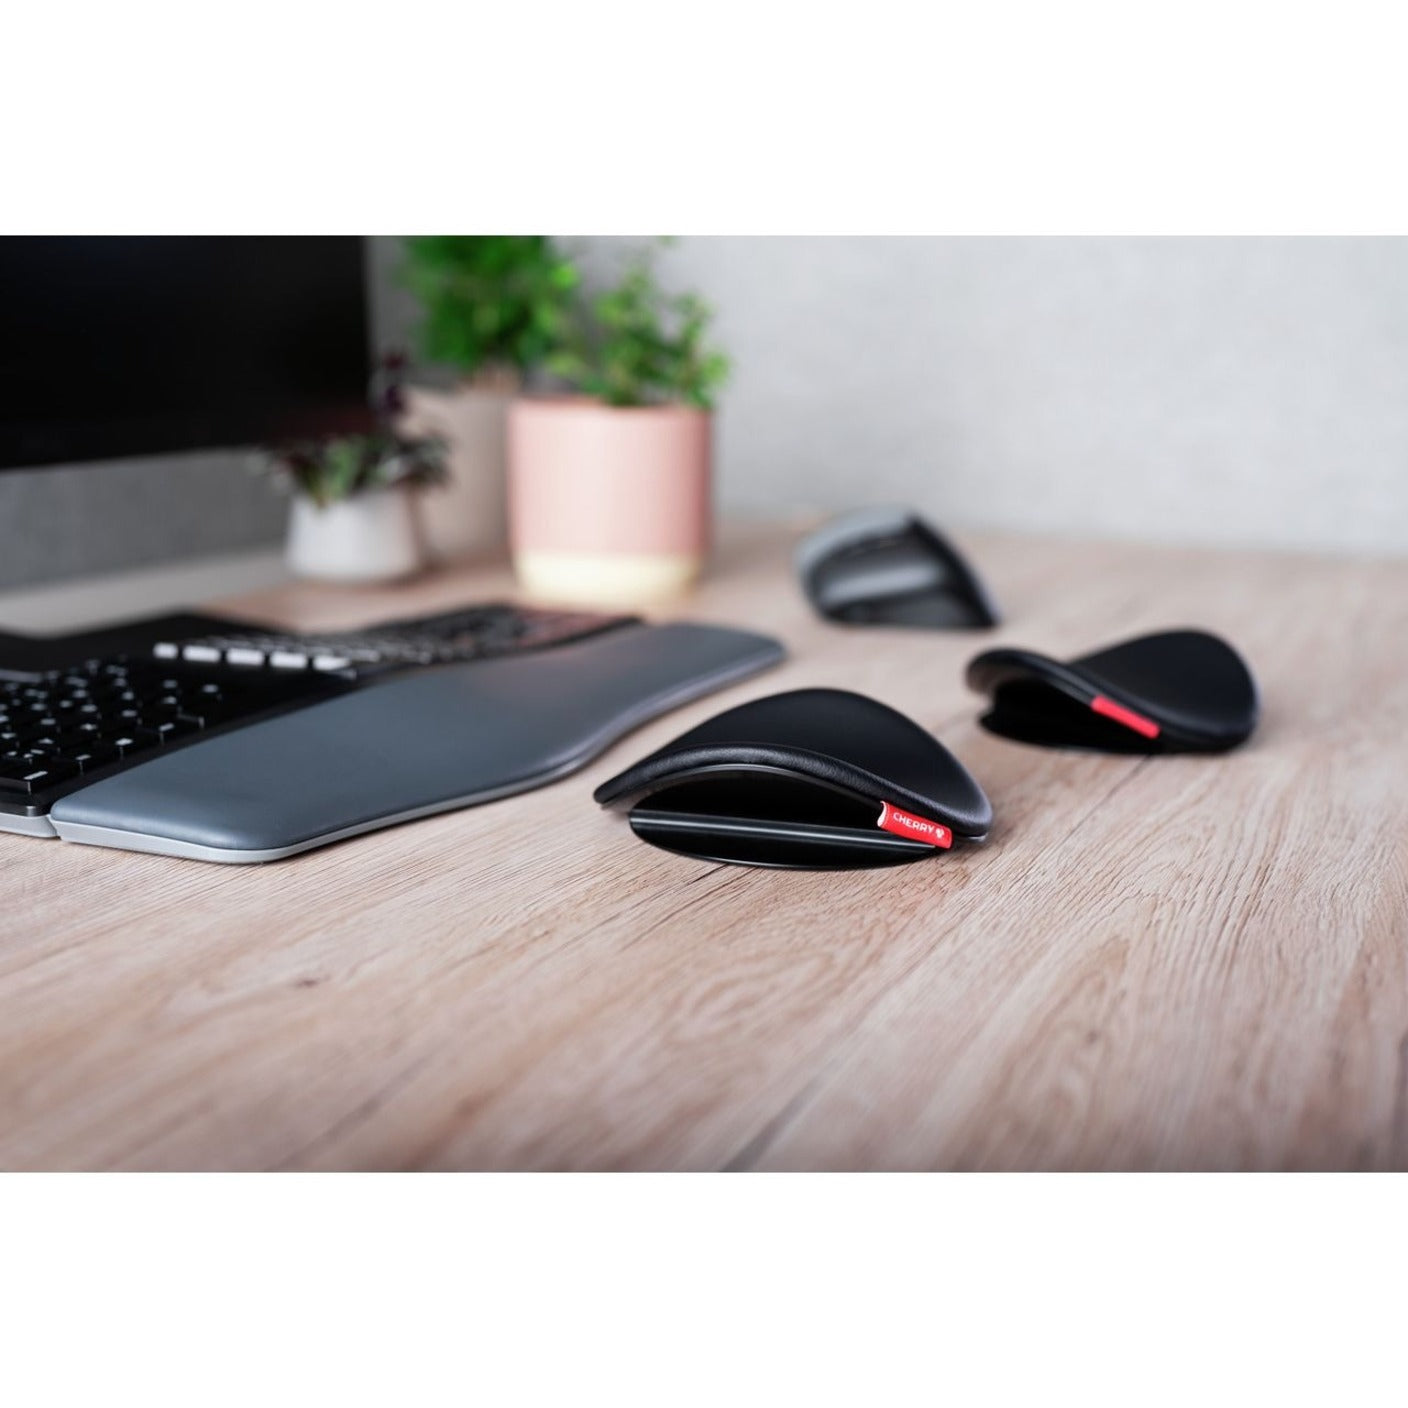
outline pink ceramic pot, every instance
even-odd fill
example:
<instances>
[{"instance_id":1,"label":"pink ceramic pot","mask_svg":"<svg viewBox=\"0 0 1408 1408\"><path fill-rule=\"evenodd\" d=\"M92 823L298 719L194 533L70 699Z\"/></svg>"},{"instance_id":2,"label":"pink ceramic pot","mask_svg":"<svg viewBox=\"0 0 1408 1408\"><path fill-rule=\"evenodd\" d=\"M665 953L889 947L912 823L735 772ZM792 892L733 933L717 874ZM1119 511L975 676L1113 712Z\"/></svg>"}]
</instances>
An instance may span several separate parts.
<instances>
[{"instance_id":1,"label":"pink ceramic pot","mask_svg":"<svg viewBox=\"0 0 1408 1408\"><path fill-rule=\"evenodd\" d=\"M516 571L527 593L542 600L608 606L642 605L681 592L697 578L708 553L711 523L711 417L708 412L680 405L616 409L585 398L521 398L510 407L508 437L510 542Z\"/></svg>"}]
</instances>

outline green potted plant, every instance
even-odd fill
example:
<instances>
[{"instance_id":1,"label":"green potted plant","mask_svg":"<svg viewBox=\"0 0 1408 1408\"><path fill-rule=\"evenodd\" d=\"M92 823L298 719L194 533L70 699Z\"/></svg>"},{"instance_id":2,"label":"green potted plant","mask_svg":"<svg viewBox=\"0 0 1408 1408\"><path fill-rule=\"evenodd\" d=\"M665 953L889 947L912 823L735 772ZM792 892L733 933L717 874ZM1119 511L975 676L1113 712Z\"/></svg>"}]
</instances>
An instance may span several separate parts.
<instances>
[{"instance_id":1,"label":"green potted plant","mask_svg":"<svg viewBox=\"0 0 1408 1408\"><path fill-rule=\"evenodd\" d=\"M418 350L425 362L451 369L456 380L451 390L409 387L402 429L410 435L434 435L448 445L448 485L423 507L422 519L428 546L442 560L500 547L505 537L505 443L507 407L525 379L562 345L568 309L578 282L577 269L546 236L447 236L405 238L402 278L419 303Z\"/></svg>"},{"instance_id":2,"label":"green potted plant","mask_svg":"<svg viewBox=\"0 0 1408 1408\"><path fill-rule=\"evenodd\" d=\"M671 295L657 279L652 251L634 256L619 282L589 301L578 300L561 344L546 365L568 387L567 394L519 397L509 416L509 487L510 539L516 572L528 593L546 600L628 606L645 604L682 591L697 578L708 552L711 528L712 416L715 398L728 373L728 359L706 341L711 310L694 294Z\"/></svg>"},{"instance_id":3,"label":"green potted plant","mask_svg":"<svg viewBox=\"0 0 1408 1408\"><path fill-rule=\"evenodd\" d=\"M385 360L375 400L380 424L370 432L332 436L259 451L255 467L292 495L287 551L288 564L297 575L340 582L393 580L414 574L423 564L422 538L412 493L445 480L445 449L438 440L408 437L391 426L403 406L398 382L399 358Z\"/></svg>"}]
</instances>

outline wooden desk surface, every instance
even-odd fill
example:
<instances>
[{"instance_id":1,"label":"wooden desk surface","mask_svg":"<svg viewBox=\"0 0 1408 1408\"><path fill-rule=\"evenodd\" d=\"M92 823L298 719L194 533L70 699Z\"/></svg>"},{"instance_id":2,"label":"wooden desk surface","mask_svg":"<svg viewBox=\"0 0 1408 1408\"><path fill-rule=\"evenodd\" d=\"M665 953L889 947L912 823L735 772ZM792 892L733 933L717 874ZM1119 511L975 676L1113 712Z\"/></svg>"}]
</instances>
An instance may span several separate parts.
<instances>
[{"instance_id":1,"label":"wooden desk surface","mask_svg":"<svg viewBox=\"0 0 1408 1408\"><path fill-rule=\"evenodd\" d=\"M982 537L968 540L1010 622L985 637L834 628L813 619L791 580L787 531L754 529L729 537L709 582L680 613L777 632L793 651L786 667L655 722L579 775L527 796L407 825L264 868L229 868L0 835L0 1166L51 1168L1405 1168L1408 1147L1408 565ZM690 862L646 847L589 799L598 781L716 710L761 694L811 684L873 692L938 733L986 785L998 818L988 845L897 870L835 874L755 871ZM1246 651L1264 687L1264 724L1249 746L1225 758L1110 758L1030 749L984 734L961 672L972 652L1001 641L1072 654L1134 632L1187 623L1221 631ZM294 586L224 604L273 620L327 627L504 593L503 572L466 569L386 592Z\"/></svg>"}]
</instances>

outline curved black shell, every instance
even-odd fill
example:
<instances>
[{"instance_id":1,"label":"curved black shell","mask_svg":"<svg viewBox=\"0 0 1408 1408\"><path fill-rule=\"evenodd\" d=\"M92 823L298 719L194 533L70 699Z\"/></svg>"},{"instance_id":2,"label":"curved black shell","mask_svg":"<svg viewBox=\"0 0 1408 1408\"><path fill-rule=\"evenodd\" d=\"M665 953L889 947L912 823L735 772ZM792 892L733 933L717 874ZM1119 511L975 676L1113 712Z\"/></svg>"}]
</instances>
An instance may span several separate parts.
<instances>
[{"instance_id":1,"label":"curved black shell","mask_svg":"<svg viewBox=\"0 0 1408 1408\"><path fill-rule=\"evenodd\" d=\"M1258 691L1249 666L1229 643L1207 632L1185 629L1140 636L1064 663L1031 651L1007 647L982 653L968 664L968 685L992 698L992 708L980 721L993 733L1027 743L1127 753L1221 752L1245 742L1260 717Z\"/></svg>"},{"instance_id":2,"label":"curved black shell","mask_svg":"<svg viewBox=\"0 0 1408 1408\"><path fill-rule=\"evenodd\" d=\"M804 539L796 550L796 565L805 594L819 615L849 625L890 625L936 629L984 629L999 623L996 605L973 569L952 544L922 519L904 509L865 509L834 519Z\"/></svg>"},{"instance_id":3,"label":"curved black shell","mask_svg":"<svg viewBox=\"0 0 1408 1408\"><path fill-rule=\"evenodd\" d=\"M879 828L884 803L951 831L953 839L982 840L992 823L991 807L979 784L934 737L900 713L866 696L832 689L808 689L765 697L716 716L601 785L593 796L603 806L628 810L635 834L663 848L706 859L742 864L822 869L892 864L934 856L936 846Z\"/></svg>"}]
</instances>

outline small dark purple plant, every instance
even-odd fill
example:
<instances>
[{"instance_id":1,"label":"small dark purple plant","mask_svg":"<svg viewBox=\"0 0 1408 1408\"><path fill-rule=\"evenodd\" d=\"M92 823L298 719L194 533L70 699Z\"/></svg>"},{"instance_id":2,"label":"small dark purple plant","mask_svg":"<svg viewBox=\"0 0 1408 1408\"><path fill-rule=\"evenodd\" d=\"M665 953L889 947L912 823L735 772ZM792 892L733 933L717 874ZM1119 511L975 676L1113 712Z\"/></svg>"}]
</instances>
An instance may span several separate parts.
<instances>
[{"instance_id":1,"label":"small dark purple plant","mask_svg":"<svg viewBox=\"0 0 1408 1408\"><path fill-rule=\"evenodd\" d=\"M322 507L376 489L435 485L446 480L446 447L441 440L429 438L412 439L399 434L393 426L406 407L401 381L407 363L404 353L386 353L372 377L369 393L378 428L368 433L339 435L288 444L256 453L255 468L289 491L306 496Z\"/></svg>"}]
</instances>

